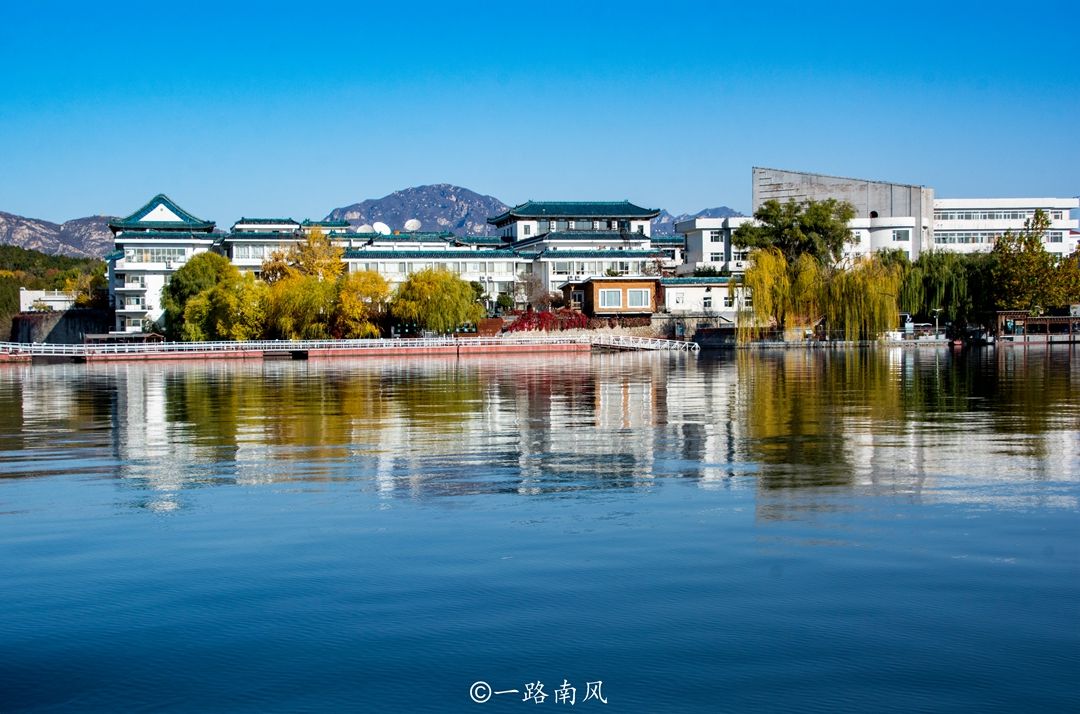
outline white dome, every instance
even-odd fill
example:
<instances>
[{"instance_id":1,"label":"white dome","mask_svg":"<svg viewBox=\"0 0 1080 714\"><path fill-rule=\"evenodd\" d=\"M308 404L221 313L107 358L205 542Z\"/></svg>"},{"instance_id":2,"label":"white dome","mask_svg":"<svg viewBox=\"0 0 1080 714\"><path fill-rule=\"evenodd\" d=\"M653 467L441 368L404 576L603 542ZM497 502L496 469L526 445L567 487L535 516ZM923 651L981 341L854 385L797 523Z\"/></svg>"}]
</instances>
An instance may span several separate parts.
<instances>
[{"instance_id":1,"label":"white dome","mask_svg":"<svg viewBox=\"0 0 1080 714\"><path fill-rule=\"evenodd\" d=\"M419 231L422 225L421 221L417 219L413 218L408 220L404 224L404 228L406 231L413 232Z\"/></svg>"}]
</instances>

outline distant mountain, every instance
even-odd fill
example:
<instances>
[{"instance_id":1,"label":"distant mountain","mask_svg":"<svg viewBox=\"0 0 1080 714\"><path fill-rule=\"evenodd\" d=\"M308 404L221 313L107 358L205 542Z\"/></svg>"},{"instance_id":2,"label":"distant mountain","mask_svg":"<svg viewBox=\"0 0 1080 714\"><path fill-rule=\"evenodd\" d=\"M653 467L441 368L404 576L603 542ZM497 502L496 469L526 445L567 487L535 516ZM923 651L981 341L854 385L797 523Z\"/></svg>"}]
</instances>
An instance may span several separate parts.
<instances>
[{"instance_id":1,"label":"distant mountain","mask_svg":"<svg viewBox=\"0 0 1080 714\"><path fill-rule=\"evenodd\" d=\"M101 258L112 249L113 239L107 225L110 218L105 216L95 216L71 220L61 224L0 212L0 244L13 245L54 255Z\"/></svg>"},{"instance_id":2,"label":"distant mountain","mask_svg":"<svg viewBox=\"0 0 1080 714\"><path fill-rule=\"evenodd\" d=\"M487 218L504 212L509 206L495 197L482 195L465 188L449 184L436 184L401 190L379 199L370 199L331 211L327 219L348 221L354 226L381 221L393 229L403 229L405 221L415 218L421 221L423 230L448 231L461 235L483 235L491 233L492 227L486 223ZM654 235L673 235L675 223L692 218L740 216L739 212L725 206L708 208L693 214L672 215L664 209L653 222L652 230Z\"/></svg>"},{"instance_id":3,"label":"distant mountain","mask_svg":"<svg viewBox=\"0 0 1080 714\"><path fill-rule=\"evenodd\" d=\"M464 188L445 183L402 189L379 199L370 199L331 211L327 218L333 220L347 220L354 226L380 221L397 230L403 229L405 222L411 219L419 220L423 231L449 231L459 235L484 235L489 233L491 228L486 222L487 218L503 212L509 207L494 197L482 195Z\"/></svg>"},{"instance_id":4,"label":"distant mountain","mask_svg":"<svg viewBox=\"0 0 1080 714\"><path fill-rule=\"evenodd\" d=\"M479 194L463 187L444 183L403 189L378 199L371 199L332 210L326 218L333 220L347 220L354 226L382 221L394 229L403 229L406 221L414 218L421 221L421 231L448 231L460 235L486 235L493 232L486 219L506 211L509 206L495 197ZM24 217L0 211L0 243L36 250L53 255L101 258L113 249L113 237L107 223L113 218L106 216L93 216L69 220L62 224ZM664 209L653 222L653 234L660 236L673 235L676 222L699 217L724 217L742 215L730 208L723 206L688 214L672 215Z\"/></svg>"},{"instance_id":5,"label":"distant mountain","mask_svg":"<svg viewBox=\"0 0 1080 714\"><path fill-rule=\"evenodd\" d=\"M742 216L742 214L726 206L712 208L707 208L693 214L685 214L673 215L665 210L661 210L660 214L652 223L652 234L660 236L665 235L675 235L675 224L682 221L697 218L717 218Z\"/></svg>"}]
</instances>

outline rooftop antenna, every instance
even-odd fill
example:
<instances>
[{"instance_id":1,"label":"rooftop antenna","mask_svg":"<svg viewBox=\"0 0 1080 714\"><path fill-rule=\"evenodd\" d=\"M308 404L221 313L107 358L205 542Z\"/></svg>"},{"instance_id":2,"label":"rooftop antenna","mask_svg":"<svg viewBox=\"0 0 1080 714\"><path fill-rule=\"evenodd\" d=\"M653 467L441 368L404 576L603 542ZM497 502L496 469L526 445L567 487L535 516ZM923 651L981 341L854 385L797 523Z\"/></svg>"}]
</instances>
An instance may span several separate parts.
<instances>
[{"instance_id":1,"label":"rooftop antenna","mask_svg":"<svg viewBox=\"0 0 1080 714\"><path fill-rule=\"evenodd\" d=\"M386 223L380 222L375 222L373 225L373 230L383 236L390 235L392 231Z\"/></svg>"}]
</instances>

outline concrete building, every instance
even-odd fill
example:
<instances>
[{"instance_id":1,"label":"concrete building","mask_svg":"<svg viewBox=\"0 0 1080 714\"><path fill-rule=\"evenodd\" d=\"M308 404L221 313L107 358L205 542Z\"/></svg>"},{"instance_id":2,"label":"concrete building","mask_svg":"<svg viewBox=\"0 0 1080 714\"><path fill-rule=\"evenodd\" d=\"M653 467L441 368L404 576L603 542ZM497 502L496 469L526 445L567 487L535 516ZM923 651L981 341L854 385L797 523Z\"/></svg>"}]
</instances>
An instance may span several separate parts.
<instances>
[{"instance_id":1,"label":"concrete building","mask_svg":"<svg viewBox=\"0 0 1080 714\"><path fill-rule=\"evenodd\" d=\"M836 199L850 202L856 209L856 217L850 226L858 241L848 252L848 256L868 253L886 248L903 248L914 261L923 250L945 250L965 253L991 250L997 238L1007 231L1020 231L1038 208L1047 213L1052 222L1044 244L1046 251L1059 256L1067 255L1078 249L1069 232L1080 226L1068 211L1080 207L1080 200L1073 198L989 198L951 199L936 198L934 189L923 186L839 177L769 168L754 167L752 171L754 211L767 200L794 201Z\"/></svg>"}]
</instances>

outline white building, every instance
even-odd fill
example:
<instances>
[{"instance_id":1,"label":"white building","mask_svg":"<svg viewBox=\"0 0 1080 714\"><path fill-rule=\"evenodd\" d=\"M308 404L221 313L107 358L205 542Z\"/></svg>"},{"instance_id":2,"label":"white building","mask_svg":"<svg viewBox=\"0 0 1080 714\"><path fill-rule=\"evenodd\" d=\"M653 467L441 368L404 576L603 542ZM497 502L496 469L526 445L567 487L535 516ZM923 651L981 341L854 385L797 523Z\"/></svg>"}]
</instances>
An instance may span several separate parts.
<instances>
[{"instance_id":1,"label":"white building","mask_svg":"<svg viewBox=\"0 0 1080 714\"><path fill-rule=\"evenodd\" d=\"M161 303L161 294L171 275L196 254L210 250L223 235L213 233L215 223L198 219L178 206L165 195L159 193L140 209L126 218L110 222L108 227L114 232L114 251L107 256L109 297L115 309L114 330L121 332L140 332L150 323L160 320L164 312Z\"/></svg>"},{"instance_id":2,"label":"white building","mask_svg":"<svg viewBox=\"0 0 1080 714\"><path fill-rule=\"evenodd\" d=\"M929 248L966 253L991 250L998 237L1009 231L1015 233L1024 229L1024 223L1032 218L1037 210L1042 210L1050 220L1050 227L1045 238L1044 249L1060 257L1071 254L1079 247L1070 234L1080 228L1080 222L1070 216L1070 211L1080 207L1080 198L977 198L973 199L934 199L934 227Z\"/></svg>"}]
</instances>

